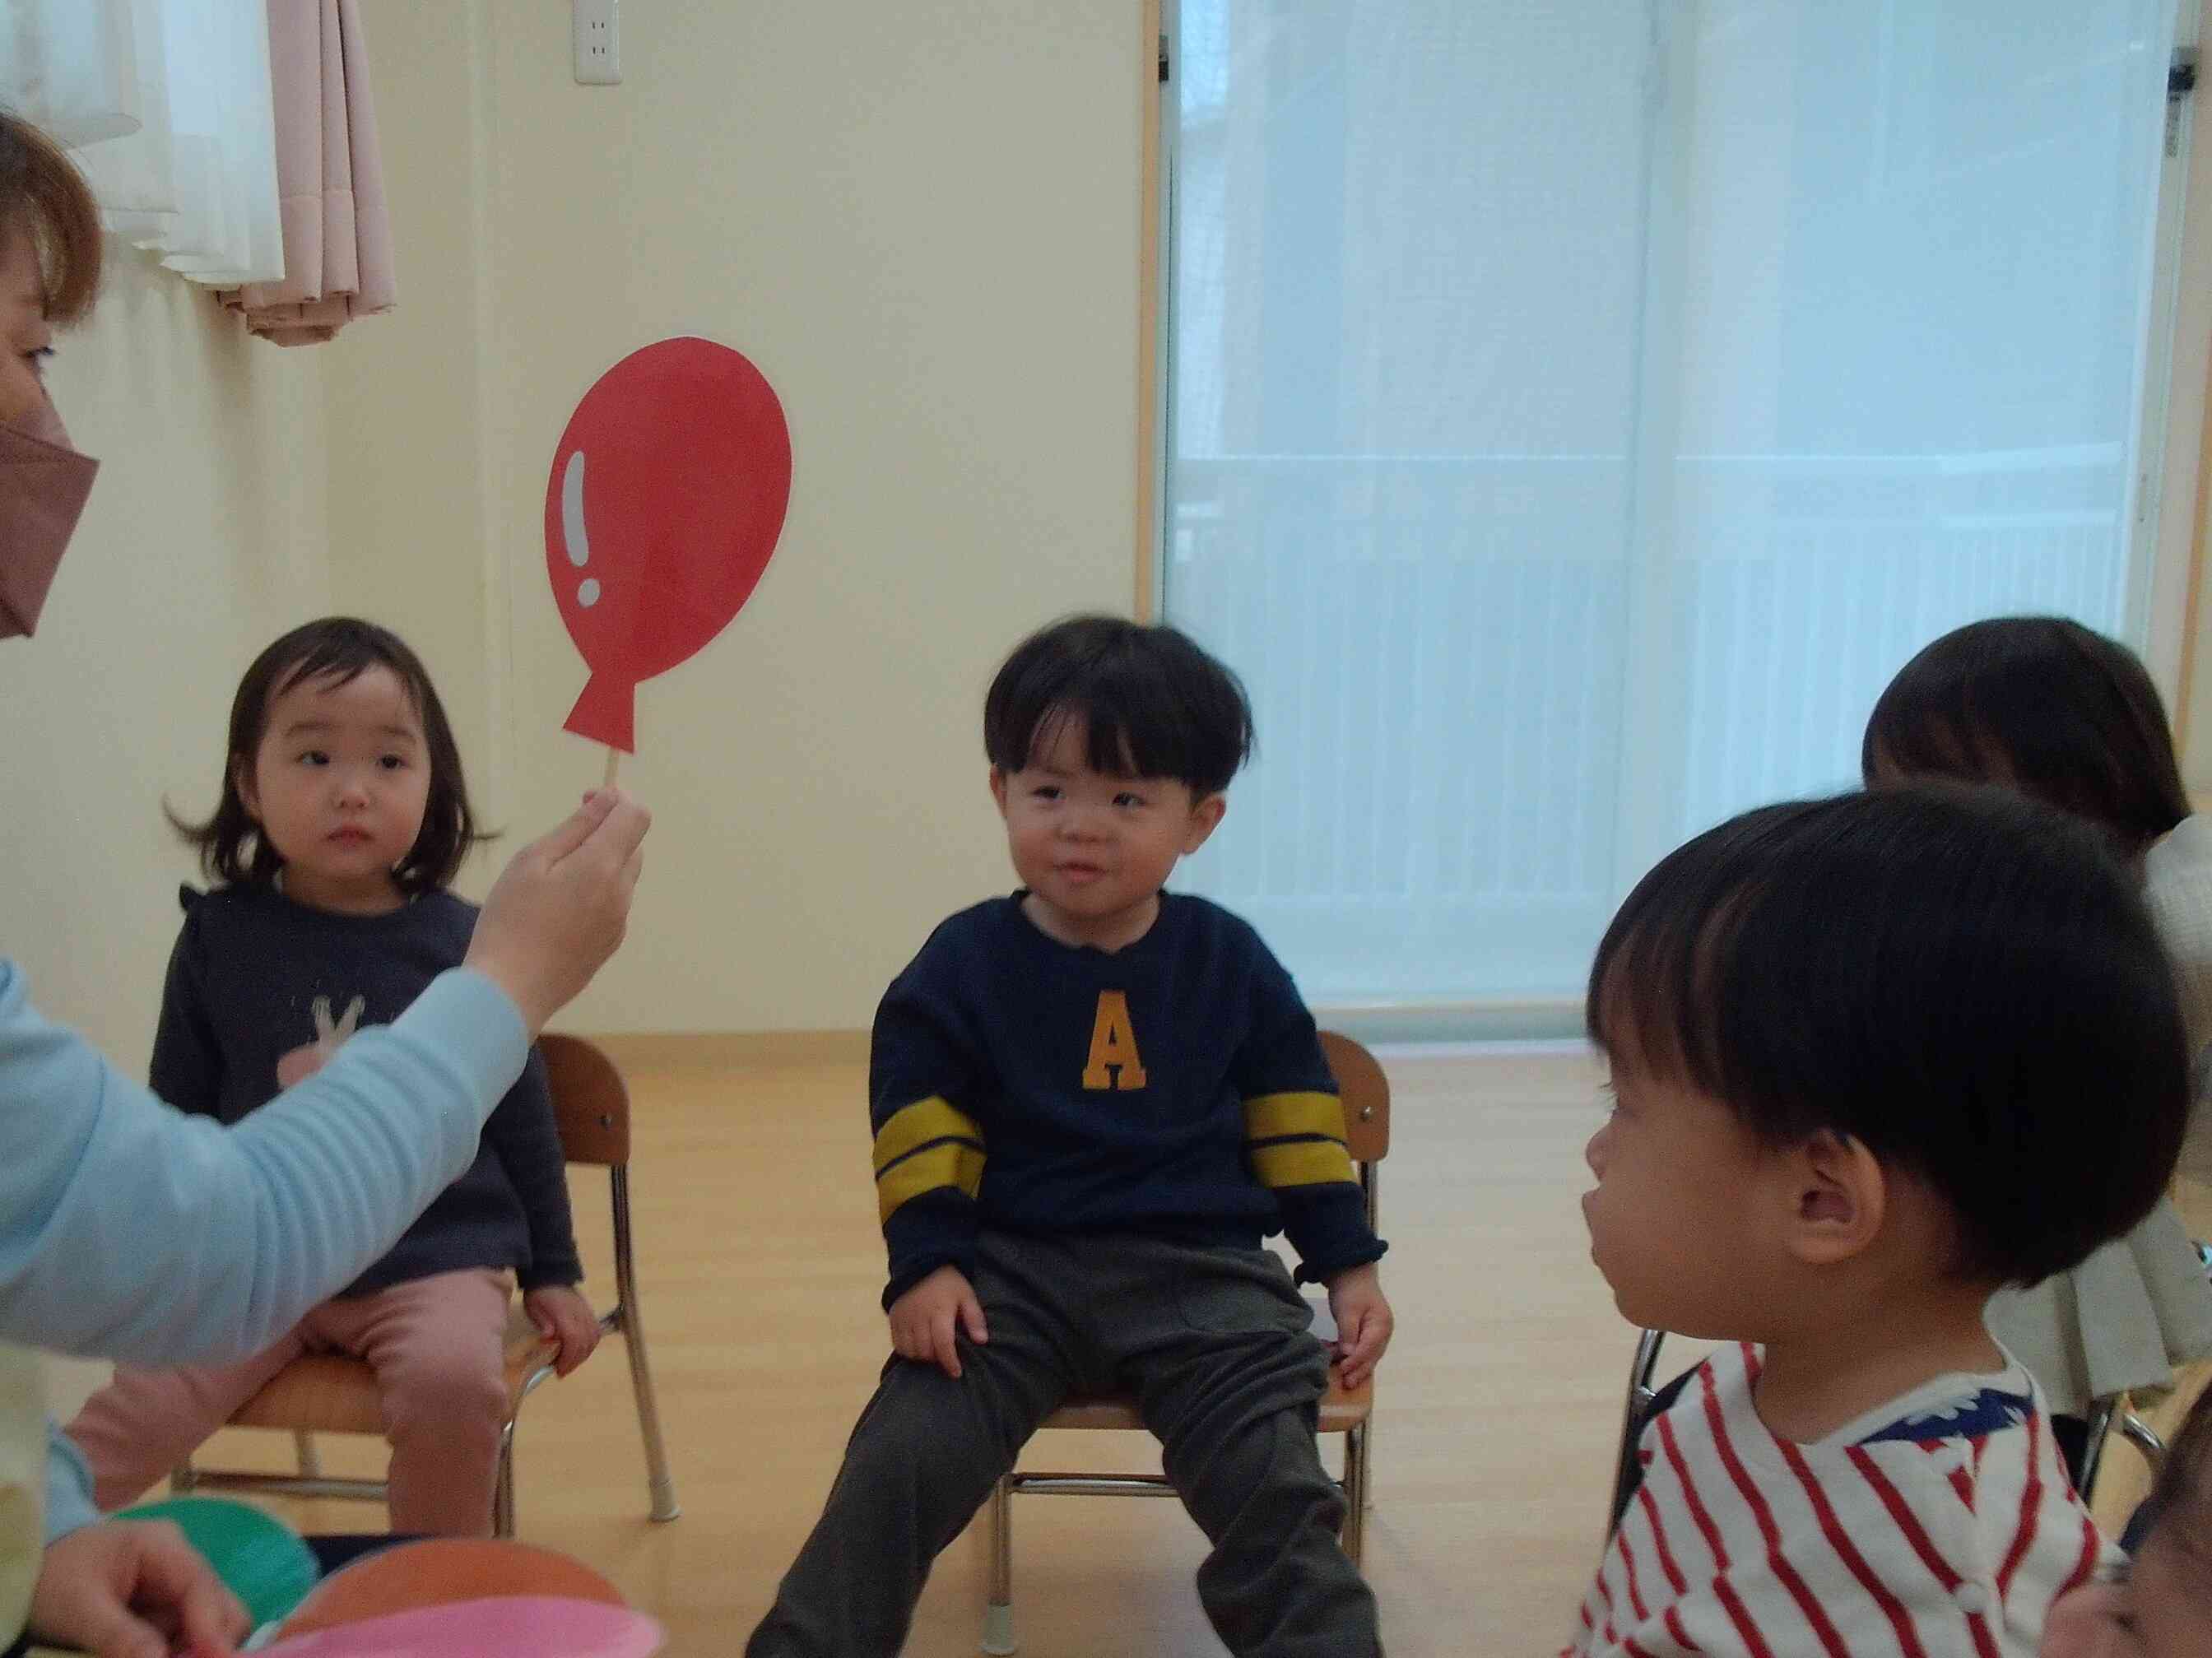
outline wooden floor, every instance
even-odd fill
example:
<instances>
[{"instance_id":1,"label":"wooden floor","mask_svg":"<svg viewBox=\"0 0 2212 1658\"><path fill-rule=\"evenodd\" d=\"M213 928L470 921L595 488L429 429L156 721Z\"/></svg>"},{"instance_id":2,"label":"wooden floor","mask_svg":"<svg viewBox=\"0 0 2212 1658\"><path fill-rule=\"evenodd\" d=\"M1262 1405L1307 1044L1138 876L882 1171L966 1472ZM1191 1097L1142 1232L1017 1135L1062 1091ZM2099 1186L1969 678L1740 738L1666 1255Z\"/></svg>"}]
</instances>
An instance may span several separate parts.
<instances>
[{"instance_id":1,"label":"wooden floor","mask_svg":"<svg viewBox=\"0 0 2212 1658\"><path fill-rule=\"evenodd\" d=\"M684 1515L651 1525L626 1368L612 1342L580 1373L532 1400L518 1436L520 1533L595 1564L669 1626L678 1655L737 1653L813 1518L887 1345L878 1303L882 1253L866 1170L861 1066L832 1062L757 1064L736 1072L692 1060L634 1071L641 1294ZM1374 1502L1366 1559L1394 1658L1556 1651L1595 1559L1630 1339L1587 1255L1576 1197L1588 1181L1579 1148L1598 1121L1593 1066L1577 1055L1385 1056L1395 1090L1394 1153L1382 1171L1383 1230L1395 1246L1384 1269L1400 1330L1377 1382ZM1219 1654L1191 1586L1205 1543L1176 1504L1038 1497L1016 1507L1016 1606L1024 1651L1036 1658ZM985 1577L979 1528L947 1551L925 1595L908 1653L934 1658L974 1652ZM1051 1435L1031 1450L1057 1466L1158 1465L1141 1435ZM578 1224L597 1291L609 1294L603 1183L577 1170ZM293 1518L313 1530L379 1527L381 1511L326 1503L295 1507ZM210 1447L211 1460L270 1467L283 1441L233 1433ZM332 1465L374 1467L376 1446L326 1448Z\"/></svg>"},{"instance_id":2,"label":"wooden floor","mask_svg":"<svg viewBox=\"0 0 2212 1658\"><path fill-rule=\"evenodd\" d=\"M878 1309L882 1250L866 1171L861 1066L829 1061L718 1066L694 1058L630 1067L636 1106L635 1184L643 1300L683 1517L651 1525L627 1370L613 1342L582 1371L532 1398L519 1430L520 1533L596 1564L669 1625L677 1655L737 1654L815 1515L887 1347ZM1576 1197L1589 1182L1579 1150L1599 1121L1594 1066L1574 1054L1439 1055L1384 1054L1394 1087L1394 1154L1383 1168L1382 1229L1395 1246L1384 1269L1400 1333L1377 1379L1375 1481L1367 1560L1392 1658L1466 1658L1557 1651L1595 1562L1632 1337L1588 1259ZM1036 1497L1016 1506L1016 1605L1023 1650L1033 1658L1218 1655L1190 1584L1205 1546L1196 1528L1170 1503ZM973 1653L986 1580L979 1530L945 1553L923 1600L908 1653L926 1658ZM1158 1467L1142 1436L1052 1434L1031 1448L1030 1466ZM579 1232L600 1299L611 1296L605 1181L576 1171ZM275 1467L289 1446L276 1436L228 1434L210 1447L210 1461ZM291 1507L295 1521L316 1531L380 1528L381 1510L325 1503ZM2141 1465L2116 1448L2100 1497L2100 1519L2125 1515L2142 1486ZM375 1472L380 1444L325 1442L334 1470Z\"/></svg>"}]
</instances>

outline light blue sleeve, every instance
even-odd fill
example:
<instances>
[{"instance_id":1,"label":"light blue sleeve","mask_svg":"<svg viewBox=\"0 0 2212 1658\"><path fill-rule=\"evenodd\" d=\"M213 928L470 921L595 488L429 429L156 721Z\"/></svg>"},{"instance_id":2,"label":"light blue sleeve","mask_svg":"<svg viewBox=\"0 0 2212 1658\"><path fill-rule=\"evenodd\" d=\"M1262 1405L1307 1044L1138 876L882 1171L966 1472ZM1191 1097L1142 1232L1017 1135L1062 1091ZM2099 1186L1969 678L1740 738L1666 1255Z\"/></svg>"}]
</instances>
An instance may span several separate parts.
<instances>
[{"instance_id":1,"label":"light blue sleeve","mask_svg":"<svg viewBox=\"0 0 2212 1658\"><path fill-rule=\"evenodd\" d=\"M483 1121L522 1072L530 1038L514 1005L489 979L465 969L443 973L393 1024L356 1035L319 1073L230 1127L173 1110L109 1064L80 1035L46 1021L29 1006L20 971L0 960L0 1340L147 1365L241 1357L262 1346L371 1265L476 1156Z\"/></svg>"},{"instance_id":2,"label":"light blue sleeve","mask_svg":"<svg viewBox=\"0 0 2212 1658\"><path fill-rule=\"evenodd\" d=\"M70 1532L94 1522L100 1517L93 1497L93 1484L88 1467L81 1450L63 1433L57 1424L47 1421L46 1486L44 1515L44 1541L47 1546Z\"/></svg>"}]
</instances>

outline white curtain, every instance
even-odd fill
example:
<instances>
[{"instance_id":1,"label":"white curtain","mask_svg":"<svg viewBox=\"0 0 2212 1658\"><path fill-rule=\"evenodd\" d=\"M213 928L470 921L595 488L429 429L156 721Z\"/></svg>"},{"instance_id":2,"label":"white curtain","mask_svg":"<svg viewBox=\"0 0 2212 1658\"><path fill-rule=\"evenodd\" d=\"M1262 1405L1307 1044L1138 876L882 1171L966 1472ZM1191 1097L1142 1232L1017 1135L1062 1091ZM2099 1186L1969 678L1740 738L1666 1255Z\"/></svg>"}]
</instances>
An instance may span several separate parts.
<instances>
[{"instance_id":1,"label":"white curtain","mask_svg":"<svg viewBox=\"0 0 2212 1658\"><path fill-rule=\"evenodd\" d=\"M283 278L265 0L0 0L0 102L71 146L98 193L107 227L194 282L223 288Z\"/></svg>"},{"instance_id":2,"label":"white curtain","mask_svg":"<svg viewBox=\"0 0 2212 1658\"><path fill-rule=\"evenodd\" d=\"M2141 641L2149 548L2131 493L2156 416L2146 385L2172 0L1176 0L1164 609L1243 673L1256 702L1260 755L1224 826L1181 877L1252 919L1321 1004L1481 1005L1469 1028L1556 1024L1625 890L1669 846L1738 809L1855 782L1860 731L1879 689L1920 643L1978 615L2055 610Z\"/></svg>"}]
</instances>

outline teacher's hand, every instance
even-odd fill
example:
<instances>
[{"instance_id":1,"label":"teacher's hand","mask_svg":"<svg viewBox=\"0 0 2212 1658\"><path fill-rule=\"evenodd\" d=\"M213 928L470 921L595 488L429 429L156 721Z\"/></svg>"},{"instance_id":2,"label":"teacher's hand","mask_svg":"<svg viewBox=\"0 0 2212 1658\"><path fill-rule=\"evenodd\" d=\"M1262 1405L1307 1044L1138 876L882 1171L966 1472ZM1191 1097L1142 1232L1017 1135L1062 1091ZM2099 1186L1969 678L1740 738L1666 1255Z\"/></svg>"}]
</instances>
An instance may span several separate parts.
<instances>
[{"instance_id":1,"label":"teacher's hand","mask_svg":"<svg viewBox=\"0 0 2212 1658\"><path fill-rule=\"evenodd\" d=\"M245 1609L177 1527L164 1522L106 1521L64 1535L45 1551L30 1612L29 1628L35 1640L86 1651L102 1658L168 1658L173 1652L204 1658L231 1658L251 1621Z\"/></svg>"},{"instance_id":2,"label":"teacher's hand","mask_svg":"<svg viewBox=\"0 0 2212 1658\"><path fill-rule=\"evenodd\" d=\"M533 1036L552 1015L582 990L621 943L641 862L641 844L650 825L650 814L617 789L596 791L563 824L518 852L498 878L483 906L465 963L492 978L514 1000Z\"/></svg>"}]
</instances>

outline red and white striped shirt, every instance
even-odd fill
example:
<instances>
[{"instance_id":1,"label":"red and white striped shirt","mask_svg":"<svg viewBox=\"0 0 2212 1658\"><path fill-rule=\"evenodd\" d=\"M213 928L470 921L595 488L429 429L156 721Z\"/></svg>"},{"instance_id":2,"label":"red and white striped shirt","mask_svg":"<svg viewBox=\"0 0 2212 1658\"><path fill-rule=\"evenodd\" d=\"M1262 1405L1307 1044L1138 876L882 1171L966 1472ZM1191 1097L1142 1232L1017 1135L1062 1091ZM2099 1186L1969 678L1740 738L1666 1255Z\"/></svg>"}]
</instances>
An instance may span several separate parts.
<instances>
[{"instance_id":1,"label":"red and white striped shirt","mask_svg":"<svg viewBox=\"0 0 2212 1658\"><path fill-rule=\"evenodd\" d=\"M1576 1658L1667 1658L1687 1654L1875 1658L2034 1658L2049 1606L2118 1553L2096 1530L2064 1473L2039 1394L2016 1367L2009 1388L1965 1387L1932 1403L1916 1391L1884 1426L1811 1446L1777 1439L1753 1405L1760 1356L1748 1345L1718 1350L1640 1437L1643 1482L1607 1548L1565 1653Z\"/></svg>"}]
</instances>

